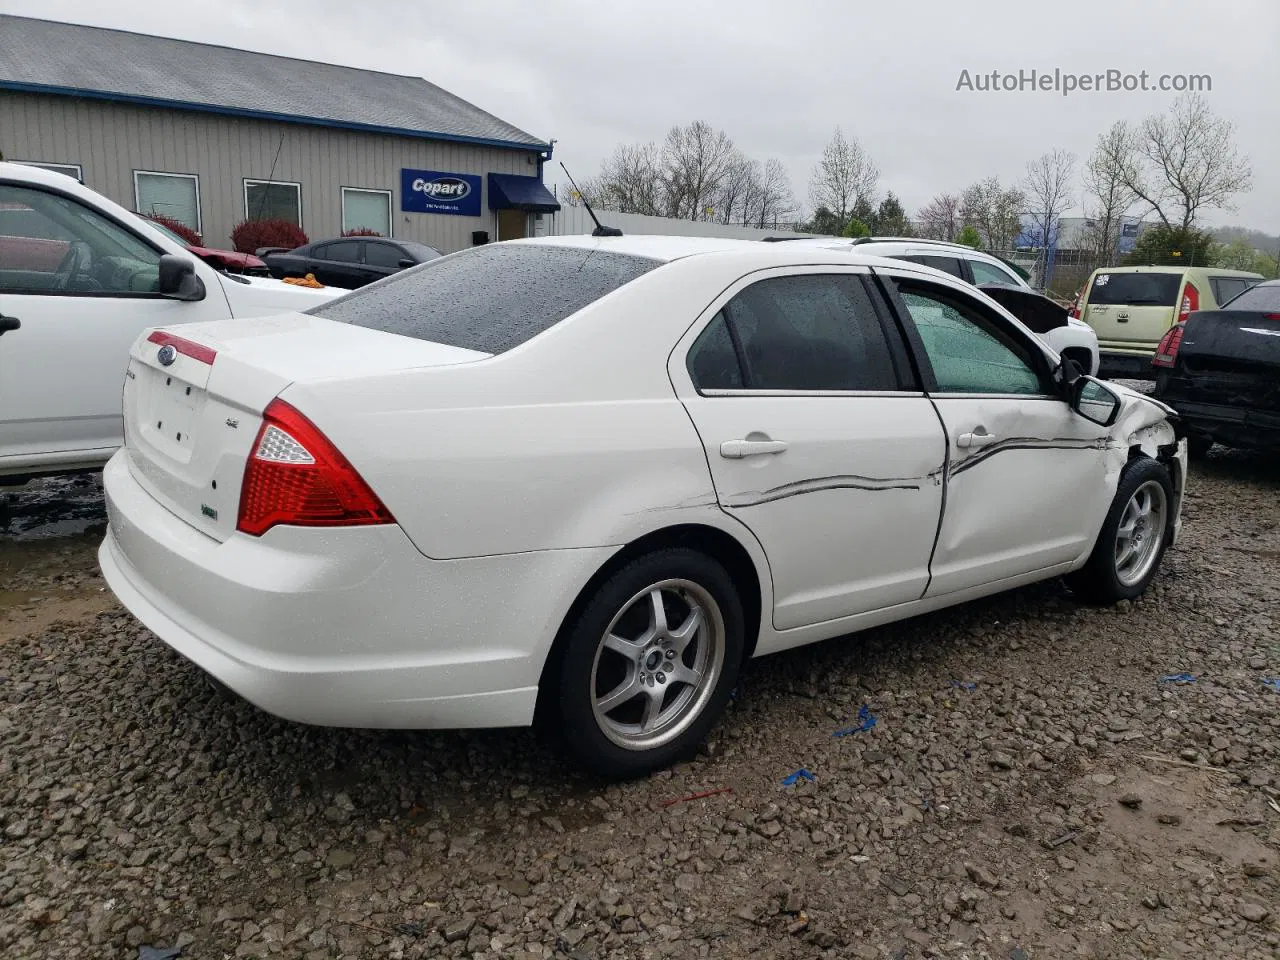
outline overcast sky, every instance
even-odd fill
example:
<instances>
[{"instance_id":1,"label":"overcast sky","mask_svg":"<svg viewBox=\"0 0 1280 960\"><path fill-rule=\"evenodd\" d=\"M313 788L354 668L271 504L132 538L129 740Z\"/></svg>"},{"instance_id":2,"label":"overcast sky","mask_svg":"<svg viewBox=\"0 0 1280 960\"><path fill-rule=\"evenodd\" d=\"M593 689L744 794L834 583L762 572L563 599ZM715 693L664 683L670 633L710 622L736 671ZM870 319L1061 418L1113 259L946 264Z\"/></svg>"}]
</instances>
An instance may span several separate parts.
<instances>
[{"instance_id":1,"label":"overcast sky","mask_svg":"<svg viewBox=\"0 0 1280 960\"><path fill-rule=\"evenodd\" d=\"M723 129L752 157L777 156L789 167L797 199L808 208L808 175L836 124L861 140L882 170L881 188L896 191L911 212L933 196L995 173L1008 183L1022 176L1027 160L1051 148L1066 148L1086 158L1098 133L1120 118L1136 119L1169 106L1174 93L956 92L961 71L1138 72L1212 75L1211 107L1236 124L1238 146L1253 161L1254 189L1238 199L1238 212L1213 211L1210 220L1280 232L1280 56L1280 2L1263 0L1030 3L1023 0L907 0L891 4L838 0L648 0L644 3L496 0L182 0L0 0L0 11L127 29L424 77L541 138L556 138L555 157L585 178L619 142L660 140L670 125L701 119ZM548 183L561 179L555 165L546 170Z\"/></svg>"}]
</instances>

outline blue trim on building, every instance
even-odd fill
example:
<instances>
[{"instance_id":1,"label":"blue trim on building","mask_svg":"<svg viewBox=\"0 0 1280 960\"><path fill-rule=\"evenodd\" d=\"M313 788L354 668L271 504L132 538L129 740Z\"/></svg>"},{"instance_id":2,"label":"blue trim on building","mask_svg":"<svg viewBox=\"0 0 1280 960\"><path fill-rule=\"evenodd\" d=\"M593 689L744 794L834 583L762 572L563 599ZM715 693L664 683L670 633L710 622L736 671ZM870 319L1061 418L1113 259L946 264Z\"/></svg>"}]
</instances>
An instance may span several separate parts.
<instances>
[{"instance_id":1,"label":"blue trim on building","mask_svg":"<svg viewBox=\"0 0 1280 960\"><path fill-rule=\"evenodd\" d=\"M550 157L551 144L536 144L366 124L355 122L276 113L111 92L0 80L0 90L67 96L173 109L187 110L219 115L272 121L355 131L518 150L536 153L541 157Z\"/></svg>"}]
</instances>

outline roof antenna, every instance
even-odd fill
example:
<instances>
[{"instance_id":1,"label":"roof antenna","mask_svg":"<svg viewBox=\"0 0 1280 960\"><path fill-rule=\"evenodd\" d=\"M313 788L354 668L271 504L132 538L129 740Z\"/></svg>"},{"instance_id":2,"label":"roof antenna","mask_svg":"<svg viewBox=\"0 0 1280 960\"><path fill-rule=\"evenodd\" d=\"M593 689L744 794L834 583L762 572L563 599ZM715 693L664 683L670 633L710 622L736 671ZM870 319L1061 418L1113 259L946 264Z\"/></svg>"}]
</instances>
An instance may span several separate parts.
<instances>
[{"instance_id":1,"label":"roof antenna","mask_svg":"<svg viewBox=\"0 0 1280 960\"><path fill-rule=\"evenodd\" d=\"M624 235L619 228L603 226L595 214L585 196L577 186L567 169L561 160L560 164L574 189L582 200L584 206L596 225L591 235L595 237L620 237Z\"/></svg>"}]
</instances>

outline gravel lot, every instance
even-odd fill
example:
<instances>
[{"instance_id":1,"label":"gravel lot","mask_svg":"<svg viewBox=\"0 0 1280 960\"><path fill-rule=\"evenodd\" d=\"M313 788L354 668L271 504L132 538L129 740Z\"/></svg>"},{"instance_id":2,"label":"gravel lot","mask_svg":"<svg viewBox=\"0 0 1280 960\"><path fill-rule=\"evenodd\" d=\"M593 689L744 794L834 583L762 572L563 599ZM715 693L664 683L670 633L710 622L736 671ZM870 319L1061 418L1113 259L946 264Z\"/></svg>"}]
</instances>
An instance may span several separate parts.
<instances>
[{"instance_id":1,"label":"gravel lot","mask_svg":"<svg viewBox=\"0 0 1280 960\"><path fill-rule=\"evenodd\" d=\"M337 731L288 725L218 691L116 606L95 571L96 533L0 545L0 957L136 958L140 945L183 946L183 957L691 957L1280 958L1280 691L1263 682L1280 675L1280 461L1223 453L1196 468L1183 541L1144 601L1107 609L1080 607L1057 582L751 664L733 707L699 758L648 780L614 787L585 779L530 733L422 734ZM867 706L874 727L836 738ZM788 788L780 781L801 767L816 778ZM664 807L667 801L725 787L731 791ZM25 516L21 492L8 509ZM1196 682L1161 681L1187 672Z\"/></svg>"}]
</instances>

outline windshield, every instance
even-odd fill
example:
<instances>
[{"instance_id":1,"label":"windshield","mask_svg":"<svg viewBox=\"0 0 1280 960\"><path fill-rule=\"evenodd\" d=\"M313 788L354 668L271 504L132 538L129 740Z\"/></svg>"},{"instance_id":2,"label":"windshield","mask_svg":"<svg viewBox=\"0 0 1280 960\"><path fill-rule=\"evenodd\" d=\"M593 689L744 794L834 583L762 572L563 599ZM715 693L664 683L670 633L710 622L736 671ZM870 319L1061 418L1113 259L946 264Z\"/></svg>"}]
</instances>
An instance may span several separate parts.
<instances>
[{"instance_id":1,"label":"windshield","mask_svg":"<svg viewBox=\"0 0 1280 960\"><path fill-rule=\"evenodd\" d=\"M1101 273L1097 275L1088 296L1088 303L1092 305L1143 305L1174 306L1182 278L1181 272L1165 273Z\"/></svg>"},{"instance_id":2,"label":"windshield","mask_svg":"<svg viewBox=\"0 0 1280 960\"><path fill-rule=\"evenodd\" d=\"M316 316L391 333L492 354L505 352L546 330L600 298L662 264L658 260L592 249L521 244L497 244L473 248L398 273L307 312Z\"/></svg>"},{"instance_id":3,"label":"windshield","mask_svg":"<svg viewBox=\"0 0 1280 960\"><path fill-rule=\"evenodd\" d=\"M1246 290L1227 303L1222 309L1269 312L1273 311L1280 312L1280 283L1256 285Z\"/></svg>"}]
</instances>

